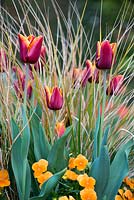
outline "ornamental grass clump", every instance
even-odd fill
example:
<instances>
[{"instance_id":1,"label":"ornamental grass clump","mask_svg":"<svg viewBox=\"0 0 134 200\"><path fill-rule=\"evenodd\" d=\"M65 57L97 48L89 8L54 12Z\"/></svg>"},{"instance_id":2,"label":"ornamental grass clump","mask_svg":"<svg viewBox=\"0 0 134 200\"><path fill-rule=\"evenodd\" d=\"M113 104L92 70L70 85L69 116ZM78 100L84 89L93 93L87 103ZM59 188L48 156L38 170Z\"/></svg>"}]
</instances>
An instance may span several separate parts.
<instances>
[{"instance_id":1,"label":"ornamental grass clump","mask_svg":"<svg viewBox=\"0 0 134 200\"><path fill-rule=\"evenodd\" d=\"M96 26L94 21L93 26L87 29L83 26L85 11L87 8L87 1L80 16L76 4L70 3L70 9L66 18L56 1L52 1L53 8L56 15L56 32L52 33L48 12L44 9L40 7L36 0L31 3L27 1L12 0L16 14L16 19L1 6L1 14L0 67L0 178L0 199L23 200L106 200L133 199L134 153L134 121L133 86L134 56L133 52L134 46L134 37L133 30L134 26L133 11L131 3L124 3L111 30L106 35L101 29L103 22L102 14L100 17L100 28ZM100 31L100 37L95 40L94 33Z\"/></svg>"}]
</instances>

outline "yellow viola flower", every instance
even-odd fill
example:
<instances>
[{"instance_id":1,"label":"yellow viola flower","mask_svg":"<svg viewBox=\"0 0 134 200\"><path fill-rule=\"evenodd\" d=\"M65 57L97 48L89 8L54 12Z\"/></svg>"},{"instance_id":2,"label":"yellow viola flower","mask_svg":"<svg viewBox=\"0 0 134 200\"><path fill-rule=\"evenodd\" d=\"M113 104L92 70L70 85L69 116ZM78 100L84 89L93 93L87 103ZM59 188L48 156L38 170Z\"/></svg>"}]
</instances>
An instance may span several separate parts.
<instances>
[{"instance_id":1,"label":"yellow viola flower","mask_svg":"<svg viewBox=\"0 0 134 200\"><path fill-rule=\"evenodd\" d=\"M1 169L0 172L0 188L2 188L10 185L9 175L7 170L3 169Z\"/></svg>"},{"instance_id":2,"label":"yellow viola flower","mask_svg":"<svg viewBox=\"0 0 134 200\"><path fill-rule=\"evenodd\" d=\"M131 200L133 196L132 192L130 190L126 190L124 193L124 196L127 198L125 199Z\"/></svg>"},{"instance_id":3,"label":"yellow viola flower","mask_svg":"<svg viewBox=\"0 0 134 200\"><path fill-rule=\"evenodd\" d=\"M95 191L92 189L88 189L86 188L82 190L81 189L80 194L81 200L97 200L97 196Z\"/></svg>"},{"instance_id":4,"label":"yellow viola flower","mask_svg":"<svg viewBox=\"0 0 134 200\"><path fill-rule=\"evenodd\" d=\"M67 170L65 173L63 178L66 179L73 180L73 181L77 180L78 174L77 174L74 172L70 170Z\"/></svg>"},{"instance_id":5,"label":"yellow viola flower","mask_svg":"<svg viewBox=\"0 0 134 200\"><path fill-rule=\"evenodd\" d=\"M40 188L41 187L43 183L49 179L49 178L53 176L54 175L50 172L48 171L46 172L41 174L37 179L37 180L40 184Z\"/></svg>"},{"instance_id":6,"label":"yellow viola flower","mask_svg":"<svg viewBox=\"0 0 134 200\"><path fill-rule=\"evenodd\" d=\"M79 171L83 171L86 167L88 163L88 161L85 156L84 156L81 154L79 154L74 161L74 163L76 167Z\"/></svg>"},{"instance_id":7,"label":"yellow viola flower","mask_svg":"<svg viewBox=\"0 0 134 200\"><path fill-rule=\"evenodd\" d=\"M80 186L84 187L88 189L94 189L95 184L96 182L94 178L93 177L89 177L86 173L82 175L79 175L77 178L78 183L79 181Z\"/></svg>"},{"instance_id":8,"label":"yellow viola flower","mask_svg":"<svg viewBox=\"0 0 134 200\"><path fill-rule=\"evenodd\" d=\"M68 165L69 169L74 169L75 167L75 161L74 163L75 159L76 158L71 157L69 160L69 164Z\"/></svg>"},{"instance_id":9,"label":"yellow viola flower","mask_svg":"<svg viewBox=\"0 0 134 200\"><path fill-rule=\"evenodd\" d=\"M34 163L32 166L32 168L34 172L34 176L35 178L39 177L42 173L47 171L48 163L48 161L44 159L40 159L39 161Z\"/></svg>"},{"instance_id":10,"label":"yellow viola flower","mask_svg":"<svg viewBox=\"0 0 134 200\"><path fill-rule=\"evenodd\" d=\"M131 188L129 189L134 189L134 178L130 178L126 177L124 180L124 182Z\"/></svg>"}]
</instances>

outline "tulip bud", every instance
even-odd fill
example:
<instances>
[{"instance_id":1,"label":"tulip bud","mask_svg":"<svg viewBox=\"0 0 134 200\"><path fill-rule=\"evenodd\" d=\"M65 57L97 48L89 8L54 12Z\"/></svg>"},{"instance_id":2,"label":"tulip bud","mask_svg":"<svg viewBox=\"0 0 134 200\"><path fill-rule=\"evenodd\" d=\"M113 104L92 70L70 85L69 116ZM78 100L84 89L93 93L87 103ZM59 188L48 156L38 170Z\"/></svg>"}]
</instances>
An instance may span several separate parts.
<instances>
[{"instance_id":1,"label":"tulip bud","mask_svg":"<svg viewBox=\"0 0 134 200\"><path fill-rule=\"evenodd\" d=\"M96 59L96 67L99 69L105 70L106 69L111 69L113 62L114 64L115 58L115 53L116 47L116 43L114 43L110 44L108 40L104 40L106 41L101 42L103 43L99 42L97 44Z\"/></svg>"},{"instance_id":2,"label":"tulip bud","mask_svg":"<svg viewBox=\"0 0 134 200\"><path fill-rule=\"evenodd\" d=\"M114 95L118 94L118 93L120 90L123 84L124 79L123 75L118 75L114 77L113 77L111 81L110 82L110 86L107 88L106 93L107 95L111 95L116 94Z\"/></svg>"},{"instance_id":3,"label":"tulip bud","mask_svg":"<svg viewBox=\"0 0 134 200\"><path fill-rule=\"evenodd\" d=\"M22 62L27 63L35 64L37 62L40 55L42 43L43 41L43 37L41 36L36 37L32 35L31 35L27 37L24 36L20 34L18 34L19 41L20 47L20 57L22 61Z\"/></svg>"},{"instance_id":4,"label":"tulip bud","mask_svg":"<svg viewBox=\"0 0 134 200\"><path fill-rule=\"evenodd\" d=\"M66 128L65 127L65 126L63 122L57 122L55 127L55 131L59 138L60 137L64 134Z\"/></svg>"},{"instance_id":5,"label":"tulip bud","mask_svg":"<svg viewBox=\"0 0 134 200\"><path fill-rule=\"evenodd\" d=\"M61 89L57 87L55 87L51 89L50 90L47 86L45 87L46 99L47 105L49 109L54 110L58 110L62 108L63 104L63 97Z\"/></svg>"}]
</instances>

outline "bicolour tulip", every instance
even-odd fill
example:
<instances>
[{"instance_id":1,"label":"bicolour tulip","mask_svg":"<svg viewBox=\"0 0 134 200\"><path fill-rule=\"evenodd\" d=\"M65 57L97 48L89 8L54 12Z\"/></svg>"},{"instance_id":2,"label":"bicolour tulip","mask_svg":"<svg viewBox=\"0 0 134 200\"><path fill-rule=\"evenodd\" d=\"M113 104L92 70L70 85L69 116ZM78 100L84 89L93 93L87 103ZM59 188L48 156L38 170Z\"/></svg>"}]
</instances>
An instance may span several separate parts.
<instances>
[{"instance_id":1,"label":"bicolour tulip","mask_svg":"<svg viewBox=\"0 0 134 200\"><path fill-rule=\"evenodd\" d=\"M23 36L22 34L18 34L19 41L20 47L20 57L22 61L22 62L27 63L34 64L38 61L40 54L43 40L43 36L40 36L36 37L32 35L30 35L27 37Z\"/></svg>"},{"instance_id":2,"label":"bicolour tulip","mask_svg":"<svg viewBox=\"0 0 134 200\"><path fill-rule=\"evenodd\" d=\"M99 71L96 67L95 62L91 63L90 60L86 60L86 66L90 67L91 72L90 76L88 80L91 84L93 82L98 83L99 81Z\"/></svg>"},{"instance_id":3,"label":"bicolour tulip","mask_svg":"<svg viewBox=\"0 0 134 200\"><path fill-rule=\"evenodd\" d=\"M86 69L85 67L82 71L82 80L81 81L82 87L85 87L87 83L89 78L91 77L92 69L92 64L90 60L88 60L88 64L86 61Z\"/></svg>"},{"instance_id":4,"label":"bicolour tulip","mask_svg":"<svg viewBox=\"0 0 134 200\"><path fill-rule=\"evenodd\" d=\"M19 68L15 66L12 67L13 70L16 74L17 79L15 80L13 84L14 86L14 88L18 97L21 98L22 98L25 88L26 81L26 77L22 70ZM32 82L34 81L30 80L29 80L27 84L27 97L30 99L32 95Z\"/></svg>"},{"instance_id":5,"label":"bicolour tulip","mask_svg":"<svg viewBox=\"0 0 134 200\"><path fill-rule=\"evenodd\" d=\"M47 47L43 46L42 45L41 50L39 58L40 58L34 65L34 69L37 71L41 71L39 70L44 68L43 67L46 61L46 48ZM29 68L32 72L32 67L30 64ZM39 62L39 60L40 60L40 61Z\"/></svg>"},{"instance_id":6,"label":"bicolour tulip","mask_svg":"<svg viewBox=\"0 0 134 200\"><path fill-rule=\"evenodd\" d=\"M107 95L111 95L115 94L115 96L118 92L119 94L119 90L120 91L123 84L124 79L123 75L118 75L114 77L113 77L111 81L110 80L110 84L106 91Z\"/></svg>"},{"instance_id":7,"label":"bicolour tulip","mask_svg":"<svg viewBox=\"0 0 134 200\"><path fill-rule=\"evenodd\" d=\"M105 70L106 69L111 69L112 65L115 61L115 57L116 45L117 47L116 43L113 43L109 44L111 43L107 40L103 41L102 43L100 42L97 43L96 59L96 67L99 69Z\"/></svg>"},{"instance_id":8,"label":"bicolour tulip","mask_svg":"<svg viewBox=\"0 0 134 200\"><path fill-rule=\"evenodd\" d=\"M64 123L62 122L57 122L55 127L55 131L59 138L60 137L61 137L64 133L66 129Z\"/></svg>"},{"instance_id":9,"label":"bicolour tulip","mask_svg":"<svg viewBox=\"0 0 134 200\"><path fill-rule=\"evenodd\" d=\"M2 48L0 50L0 72L4 72L6 70L7 66L7 58L5 50Z\"/></svg>"},{"instance_id":10,"label":"bicolour tulip","mask_svg":"<svg viewBox=\"0 0 134 200\"><path fill-rule=\"evenodd\" d=\"M57 87L57 86L51 89L49 87L45 86L46 100L48 108L52 110L60 110L62 108L63 104L63 97L61 89Z\"/></svg>"}]
</instances>

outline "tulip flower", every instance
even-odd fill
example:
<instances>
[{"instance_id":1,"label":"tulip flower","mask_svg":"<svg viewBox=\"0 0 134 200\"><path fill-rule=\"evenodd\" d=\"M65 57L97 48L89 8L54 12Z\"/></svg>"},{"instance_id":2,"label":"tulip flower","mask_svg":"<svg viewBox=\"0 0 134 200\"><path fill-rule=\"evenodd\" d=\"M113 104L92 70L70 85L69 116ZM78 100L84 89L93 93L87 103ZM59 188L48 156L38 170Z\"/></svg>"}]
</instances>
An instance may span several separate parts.
<instances>
[{"instance_id":1,"label":"tulip flower","mask_svg":"<svg viewBox=\"0 0 134 200\"><path fill-rule=\"evenodd\" d=\"M46 59L46 47L44 46L41 47L40 58L39 56L40 60L40 63L39 60L34 64L34 68L36 71L40 71L40 66L42 70L43 68L43 66L46 61L45 57ZM32 67L30 64L29 68L32 72Z\"/></svg>"},{"instance_id":2,"label":"tulip flower","mask_svg":"<svg viewBox=\"0 0 134 200\"><path fill-rule=\"evenodd\" d=\"M94 61L91 65L91 63L90 60L86 60L86 66L90 67L91 74L90 75L89 79L88 80L90 83L95 82L95 83L99 83L99 71L96 67L96 65Z\"/></svg>"},{"instance_id":3,"label":"tulip flower","mask_svg":"<svg viewBox=\"0 0 134 200\"><path fill-rule=\"evenodd\" d=\"M116 45L117 47L116 43L112 43L110 44L108 40L104 40L106 41L101 42L103 43L99 42L97 44L96 61L96 67L99 69L105 70L106 69L111 69L112 65L115 61L115 55Z\"/></svg>"},{"instance_id":4,"label":"tulip flower","mask_svg":"<svg viewBox=\"0 0 134 200\"><path fill-rule=\"evenodd\" d=\"M92 64L90 60L88 60L88 64L86 64L86 68L84 70L83 68L82 75L82 80L81 81L82 87L85 87L88 81L88 80L91 76L91 73L92 69L91 71L92 65Z\"/></svg>"},{"instance_id":5,"label":"tulip flower","mask_svg":"<svg viewBox=\"0 0 134 200\"><path fill-rule=\"evenodd\" d=\"M7 66L7 58L5 50L1 48L0 51L0 72L4 72Z\"/></svg>"},{"instance_id":6,"label":"tulip flower","mask_svg":"<svg viewBox=\"0 0 134 200\"><path fill-rule=\"evenodd\" d=\"M65 126L63 122L57 122L55 127L55 131L59 138L60 137L64 134L66 128L65 127Z\"/></svg>"},{"instance_id":7,"label":"tulip flower","mask_svg":"<svg viewBox=\"0 0 134 200\"><path fill-rule=\"evenodd\" d=\"M47 105L49 109L54 110L58 110L62 108L63 104L63 97L61 89L57 87L57 86L51 89L46 86L45 88L46 98Z\"/></svg>"},{"instance_id":8,"label":"tulip flower","mask_svg":"<svg viewBox=\"0 0 134 200\"><path fill-rule=\"evenodd\" d=\"M16 73L17 79L18 80L15 80L13 84L14 84L14 88L18 97L21 98L22 98L25 87L26 77L22 70L20 68L13 66L12 68L15 73ZM29 80L27 84L27 97L30 99L32 95L32 82L34 81L30 80Z\"/></svg>"},{"instance_id":9,"label":"tulip flower","mask_svg":"<svg viewBox=\"0 0 134 200\"><path fill-rule=\"evenodd\" d=\"M118 94L123 84L124 79L123 75L118 75L114 77L113 77L111 81L110 82L110 86L107 88L106 93L107 95L111 95L115 94L116 96L117 92Z\"/></svg>"},{"instance_id":10,"label":"tulip flower","mask_svg":"<svg viewBox=\"0 0 134 200\"><path fill-rule=\"evenodd\" d=\"M20 57L22 61L22 62L26 63L35 64L37 62L40 55L42 43L43 41L43 36L40 36L36 37L32 35L30 35L27 37L24 36L20 34L18 34L19 41L20 47Z\"/></svg>"}]
</instances>

